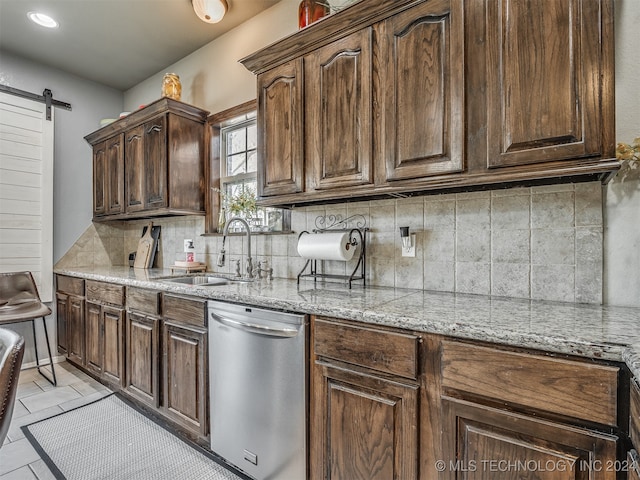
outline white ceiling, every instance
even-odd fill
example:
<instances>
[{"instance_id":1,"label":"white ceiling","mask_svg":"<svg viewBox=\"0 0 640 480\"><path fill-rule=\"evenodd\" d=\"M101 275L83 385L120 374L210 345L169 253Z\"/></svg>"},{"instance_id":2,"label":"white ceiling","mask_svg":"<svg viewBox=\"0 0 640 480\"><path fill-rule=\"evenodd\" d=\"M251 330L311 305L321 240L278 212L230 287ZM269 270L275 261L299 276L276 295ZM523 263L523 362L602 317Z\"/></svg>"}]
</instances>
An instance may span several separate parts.
<instances>
[{"instance_id":1,"label":"white ceiling","mask_svg":"<svg viewBox=\"0 0 640 480\"><path fill-rule=\"evenodd\" d=\"M230 9L219 24L204 24L194 13L190 0L0 0L0 51L4 51L122 90L128 89L186 56L280 0L227 0ZM59 28L51 30L33 24L25 14L34 10L49 14L59 22Z\"/></svg>"}]
</instances>

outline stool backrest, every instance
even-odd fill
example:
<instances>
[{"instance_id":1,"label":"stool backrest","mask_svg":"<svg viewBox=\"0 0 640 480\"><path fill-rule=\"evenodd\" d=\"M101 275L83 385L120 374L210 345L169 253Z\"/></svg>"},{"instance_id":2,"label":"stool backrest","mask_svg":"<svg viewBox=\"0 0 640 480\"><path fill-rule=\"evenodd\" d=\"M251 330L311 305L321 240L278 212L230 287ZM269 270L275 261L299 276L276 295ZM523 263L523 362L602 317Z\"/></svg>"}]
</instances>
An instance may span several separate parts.
<instances>
[{"instance_id":1,"label":"stool backrest","mask_svg":"<svg viewBox=\"0 0 640 480\"><path fill-rule=\"evenodd\" d=\"M31 299L40 301L40 299L35 282L31 273L27 271L25 272L20 272L0 273L0 305L1 305L13 299L16 300L26 300Z\"/></svg>"},{"instance_id":2,"label":"stool backrest","mask_svg":"<svg viewBox=\"0 0 640 480\"><path fill-rule=\"evenodd\" d=\"M22 337L16 333L8 329L0 328L0 447L5 439L11 422L20 371L24 353L24 341Z\"/></svg>"}]
</instances>

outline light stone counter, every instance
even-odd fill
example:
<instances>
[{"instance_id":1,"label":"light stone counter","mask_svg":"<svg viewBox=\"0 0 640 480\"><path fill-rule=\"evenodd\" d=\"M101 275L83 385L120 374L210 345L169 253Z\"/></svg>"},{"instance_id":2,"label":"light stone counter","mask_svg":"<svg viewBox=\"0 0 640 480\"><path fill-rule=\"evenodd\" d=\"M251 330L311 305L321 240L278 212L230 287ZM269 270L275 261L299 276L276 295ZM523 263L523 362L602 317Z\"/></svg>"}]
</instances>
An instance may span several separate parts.
<instances>
[{"instance_id":1,"label":"light stone counter","mask_svg":"<svg viewBox=\"0 0 640 480\"><path fill-rule=\"evenodd\" d=\"M549 302L393 288L367 287L355 282L351 291L343 284L314 282L305 278L298 287L295 280L275 279L206 287L163 282L162 278L171 277L170 270L138 270L126 267L57 269L56 273L89 279L154 289L281 310L321 315L456 337L593 358L626 362L634 375L640 379L640 309L554 302Z\"/></svg>"}]
</instances>

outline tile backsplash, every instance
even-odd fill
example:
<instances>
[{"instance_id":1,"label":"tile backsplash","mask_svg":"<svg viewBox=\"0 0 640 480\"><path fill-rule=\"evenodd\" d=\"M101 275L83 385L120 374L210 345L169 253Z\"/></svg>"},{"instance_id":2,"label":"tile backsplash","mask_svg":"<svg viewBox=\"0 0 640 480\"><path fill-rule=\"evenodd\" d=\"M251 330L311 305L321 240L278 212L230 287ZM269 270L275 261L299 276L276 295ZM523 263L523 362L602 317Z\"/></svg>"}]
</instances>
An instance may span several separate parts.
<instances>
[{"instance_id":1,"label":"tile backsplash","mask_svg":"<svg viewBox=\"0 0 640 480\"><path fill-rule=\"evenodd\" d=\"M602 186L598 182L437 195L297 208L292 211L292 235L252 235L253 261L268 260L276 277L295 278L305 264L296 251L298 232L315 228L315 219L320 215L363 215L370 229L367 250L367 281L369 285L403 287L443 291L598 304L602 302L603 242ZM245 259L247 244L243 236L231 236L226 239L227 263L222 269L215 264L223 239L219 236L202 236L205 220L201 217L172 217L153 220L162 230L156 266L168 268L177 259L183 259L183 239L194 238L196 248L196 260L207 262L208 270L230 272L234 269L233 259ZM60 261L58 267L126 264L129 252L134 252L146 221L93 224ZM409 226L412 233L416 233L416 258L401 257L400 226ZM353 263L325 262L325 272L332 273L351 272Z\"/></svg>"}]
</instances>

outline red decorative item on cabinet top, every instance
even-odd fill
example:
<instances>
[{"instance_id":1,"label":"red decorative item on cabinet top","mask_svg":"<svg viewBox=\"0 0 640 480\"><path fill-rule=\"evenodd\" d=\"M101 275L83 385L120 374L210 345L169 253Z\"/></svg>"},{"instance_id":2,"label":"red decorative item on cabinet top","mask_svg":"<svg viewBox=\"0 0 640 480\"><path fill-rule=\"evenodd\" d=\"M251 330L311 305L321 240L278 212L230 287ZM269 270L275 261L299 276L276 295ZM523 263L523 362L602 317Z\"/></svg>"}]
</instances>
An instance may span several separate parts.
<instances>
[{"instance_id":1,"label":"red decorative item on cabinet top","mask_svg":"<svg viewBox=\"0 0 640 480\"><path fill-rule=\"evenodd\" d=\"M329 14L330 10L329 6L326 2L315 0L302 0L299 6L299 29L301 29Z\"/></svg>"}]
</instances>

